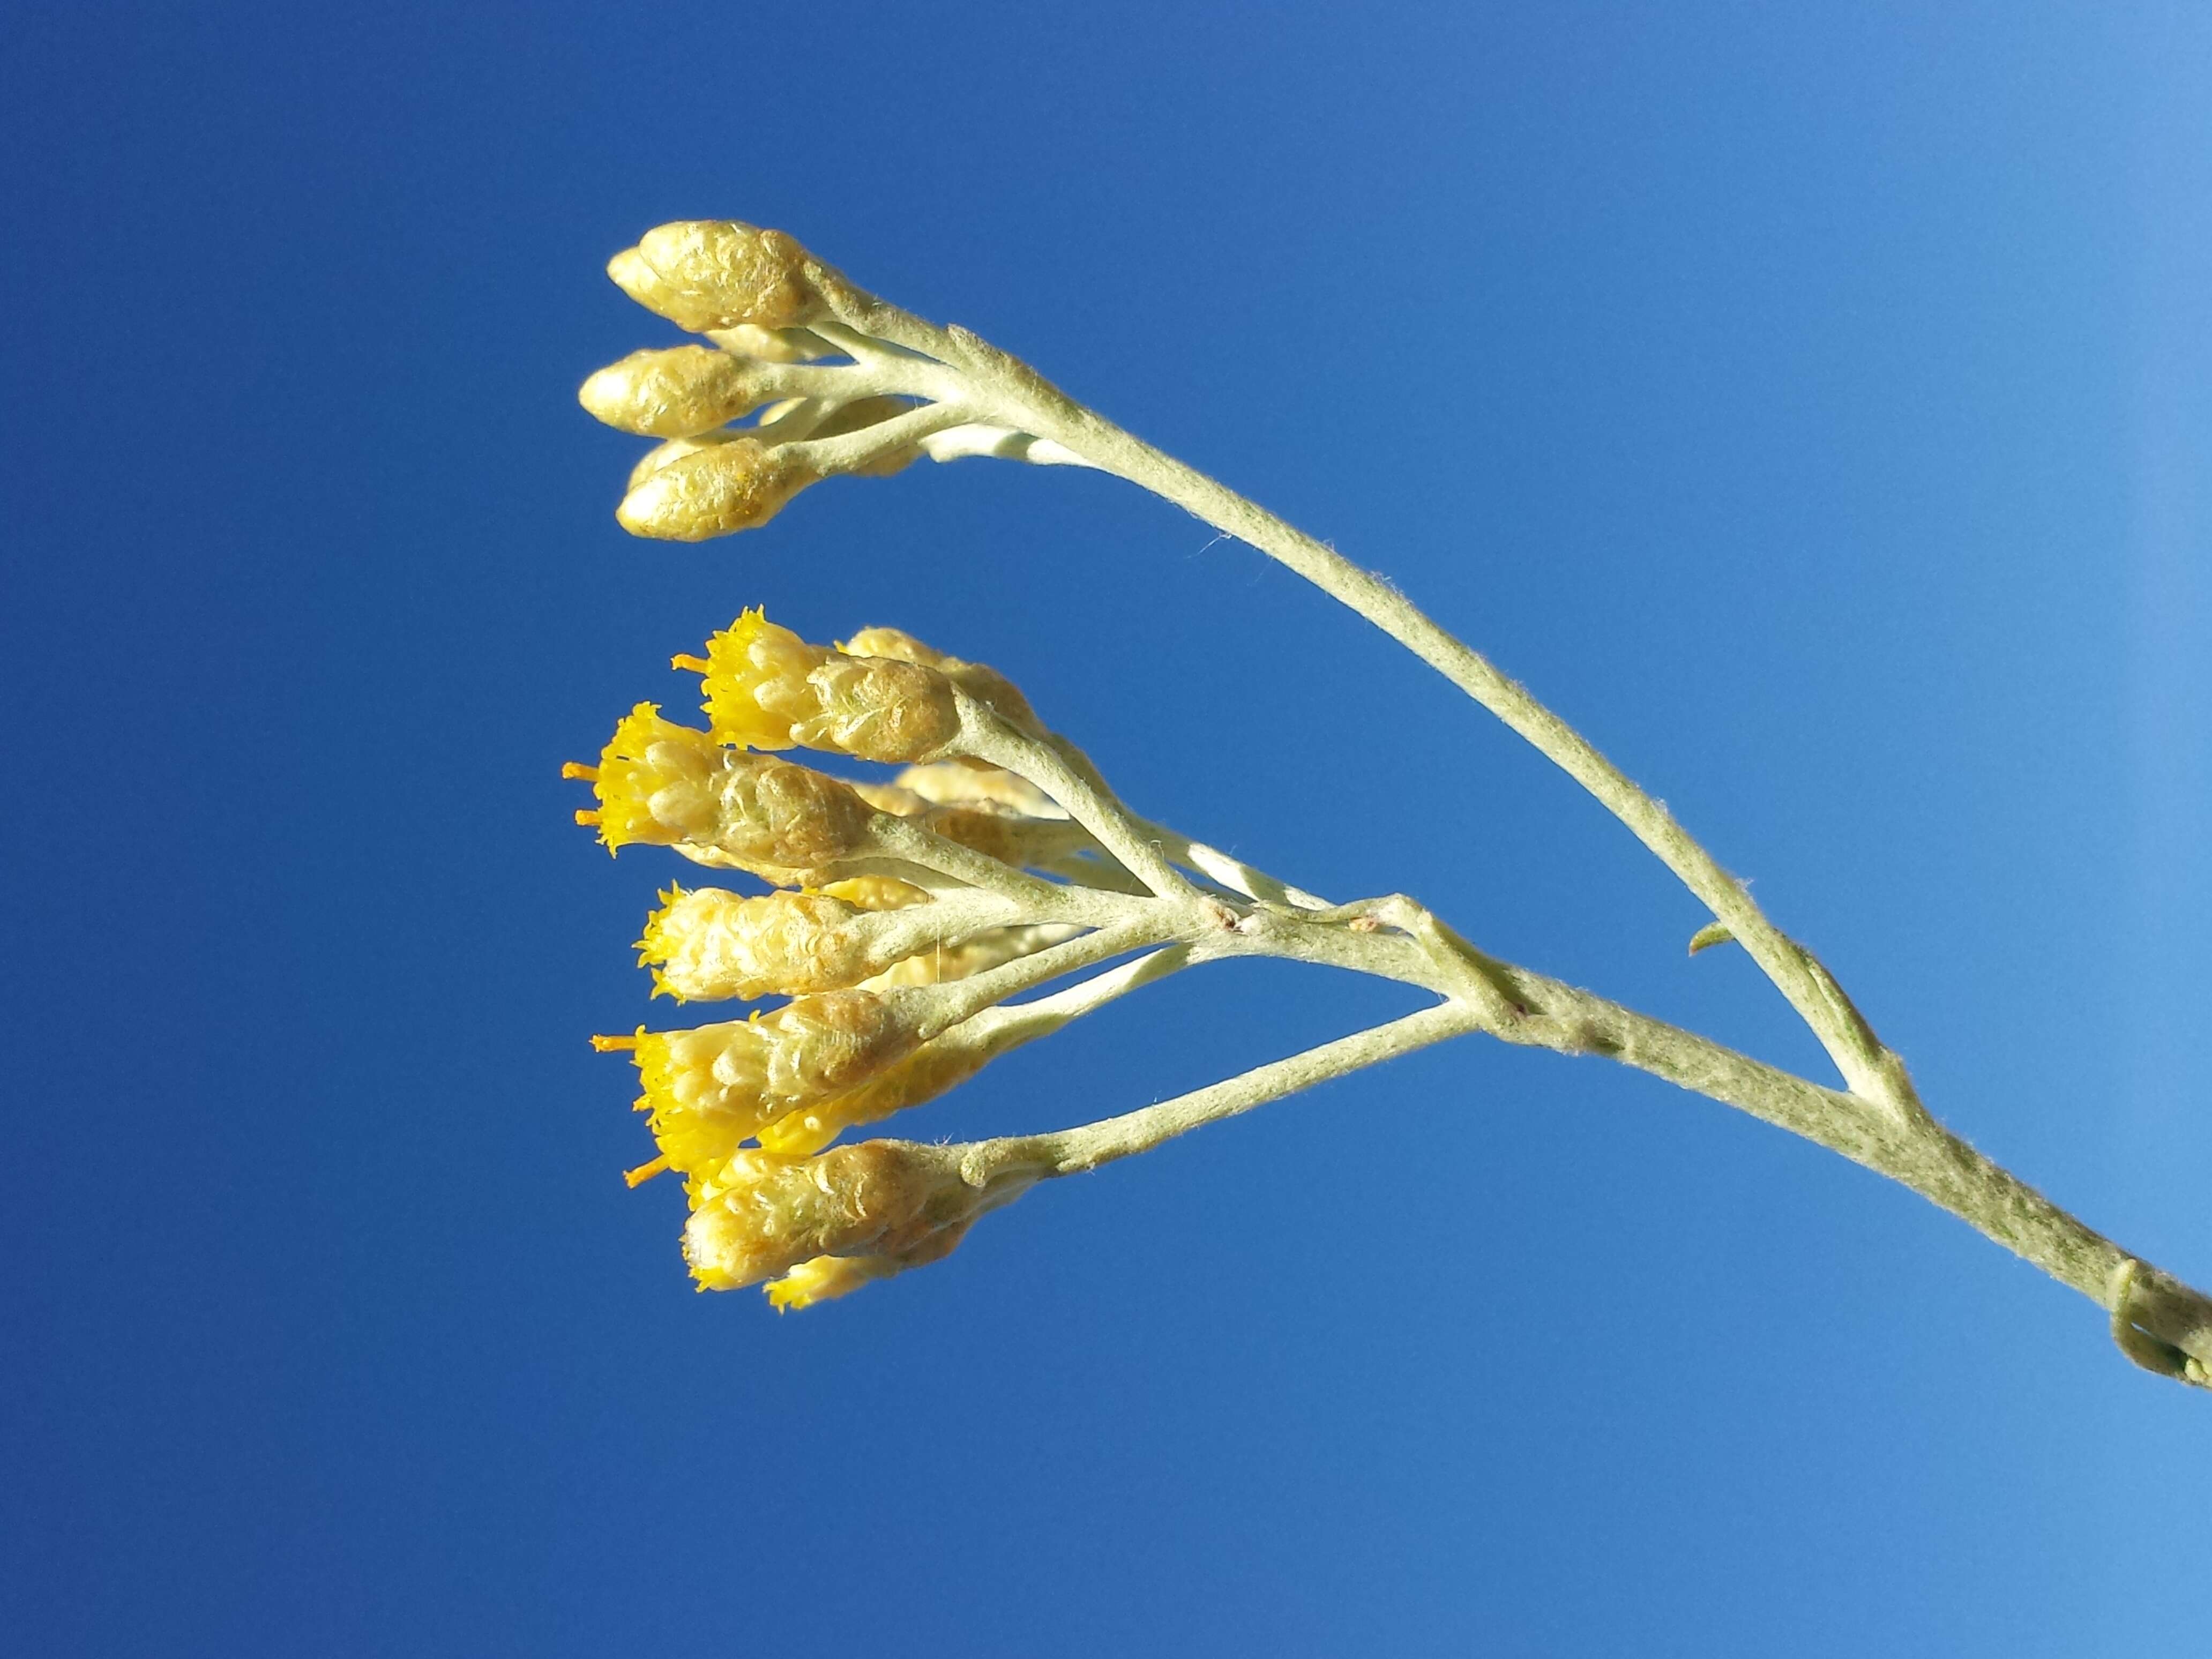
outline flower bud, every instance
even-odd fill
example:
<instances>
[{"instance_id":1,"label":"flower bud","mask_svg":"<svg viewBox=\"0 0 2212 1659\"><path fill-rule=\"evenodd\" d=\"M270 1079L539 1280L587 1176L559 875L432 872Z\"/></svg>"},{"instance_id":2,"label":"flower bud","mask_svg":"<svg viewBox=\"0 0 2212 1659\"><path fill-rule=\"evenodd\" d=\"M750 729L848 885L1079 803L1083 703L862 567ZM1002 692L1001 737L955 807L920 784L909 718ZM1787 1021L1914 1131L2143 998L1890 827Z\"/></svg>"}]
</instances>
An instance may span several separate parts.
<instances>
[{"instance_id":1,"label":"flower bud","mask_svg":"<svg viewBox=\"0 0 2212 1659\"><path fill-rule=\"evenodd\" d=\"M783 233L727 221L686 221L665 224L646 233L635 247L619 252L608 263L608 274L633 300L691 331L731 328L745 324L775 329L805 322L820 313L820 300L807 273L808 256L798 241Z\"/></svg>"},{"instance_id":2,"label":"flower bud","mask_svg":"<svg viewBox=\"0 0 2212 1659\"><path fill-rule=\"evenodd\" d=\"M856 656L807 643L789 630L769 623L757 608L709 640L707 659L679 658L677 664L702 673L707 710L714 733L724 742L766 750L802 745L877 761L914 761L939 751L958 735L960 718L951 684L942 675L909 663Z\"/></svg>"},{"instance_id":3,"label":"flower bud","mask_svg":"<svg viewBox=\"0 0 2212 1659\"><path fill-rule=\"evenodd\" d=\"M675 461L711 447L734 441L745 434L739 429L723 428L687 437L665 441L646 453L635 465L625 485L625 494L634 491L647 478Z\"/></svg>"},{"instance_id":4,"label":"flower bud","mask_svg":"<svg viewBox=\"0 0 2212 1659\"><path fill-rule=\"evenodd\" d=\"M980 1208L979 1194L962 1182L952 1162L932 1149L880 1140L835 1148L817 1158L790 1158L767 1152L740 1152L706 1182L685 1233L684 1249L702 1289L730 1289L788 1273L799 1265L823 1256L894 1257L924 1249L950 1231L953 1243Z\"/></svg>"},{"instance_id":5,"label":"flower bud","mask_svg":"<svg viewBox=\"0 0 2212 1659\"><path fill-rule=\"evenodd\" d=\"M740 435L672 459L634 483L617 510L617 521L634 536L670 540L698 541L759 526L769 521L795 495L823 475L786 448L764 447L755 438Z\"/></svg>"},{"instance_id":6,"label":"flower bud","mask_svg":"<svg viewBox=\"0 0 2212 1659\"><path fill-rule=\"evenodd\" d=\"M630 1049L645 1089L637 1106L647 1113L660 1158L631 1175L634 1183L666 1167L690 1177L712 1171L769 1123L810 1103L857 1087L913 1050L919 1041L912 1027L887 1000L865 992L842 991L800 998L766 1016L680 1030L592 1039L601 1051Z\"/></svg>"},{"instance_id":7,"label":"flower bud","mask_svg":"<svg viewBox=\"0 0 2212 1659\"><path fill-rule=\"evenodd\" d=\"M578 822L596 827L611 851L627 844L647 843L712 849L739 866L782 872L814 870L859 854L870 847L872 811L848 785L802 766L719 745L708 734L663 720L653 703L641 703L617 726L596 768L570 763L563 775L592 781L599 806L577 814Z\"/></svg>"},{"instance_id":8,"label":"flower bud","mask_svg":"<svg viewBox=\"0 0 2212 1659\"><path fill-rule=\"evenodd\" d=\"M589 376L579 392L579 401L595 418L620 429L665 438L684 438L708 431L749 413L768 398L760 369L724 352L696 345L636 351Z\"/></svg>"}]
</instances>

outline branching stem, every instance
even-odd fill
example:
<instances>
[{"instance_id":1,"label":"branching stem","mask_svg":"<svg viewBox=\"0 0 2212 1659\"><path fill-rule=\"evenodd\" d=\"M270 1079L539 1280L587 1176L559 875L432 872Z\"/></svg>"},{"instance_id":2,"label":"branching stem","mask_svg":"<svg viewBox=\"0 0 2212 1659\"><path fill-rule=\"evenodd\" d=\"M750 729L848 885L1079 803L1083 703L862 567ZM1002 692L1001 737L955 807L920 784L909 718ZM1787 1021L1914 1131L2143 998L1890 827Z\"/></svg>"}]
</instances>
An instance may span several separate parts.
<instances>
[{"instance_id":1,"label":"branching stem","mask_svg":"<svg viewBox=\"0 0 2212 1659\"><path fill-rule=\"evenodd\" d=\"M1074 401L1029 367L963 330L929 323L856 288L828 266L808 265L808 278L834 315L810 325L820 339L849 355L850 365L796 364L764 372L788 396L832 404L861 394L920 398L921 405L847 434L812 441L811 404L793 408L787 447L824 472L871 467L893 453L988 454L1099 468L1144 488L1283 562L1411 650L1584 787L1688 888L1758 964L1823 1045L1846 1086L1831 1089L1480 951L1410 898L1394 895L1338 907L1129 812L1082 752L1063 739L1018 726L963 696L961 750L1018 773L1046 790L1148 891L1130 893L1048 881L881 814L879 854L997 896L1024 914L1093 930L933 993L942 1030L961 1020L1020 1022L1021 1039L1169 971L1218 957L1261 954L1364 972L1425 988L1444 1000L1431 1007L1152 1107L1076 1128L942 1149L975 1186L1012 1196L1037 1179L1091 1170L1267 1101L1455 1035L1482 1030L1510 1043L1610 1058L1752 1114L1905 1185L2106 1309L2116 1342L2136 1364L2197 1385L2212 1385L2212 1301L2131 1255L1984 1157L1926 1113L1906 1073L1822 963L1772 923L1744 888L1653 799L1563 719L1372 572ZM995 1007L1006 996L1116 955L1156 945L1164 948L1027 1006Z\"/></svg>"}]
</instances>

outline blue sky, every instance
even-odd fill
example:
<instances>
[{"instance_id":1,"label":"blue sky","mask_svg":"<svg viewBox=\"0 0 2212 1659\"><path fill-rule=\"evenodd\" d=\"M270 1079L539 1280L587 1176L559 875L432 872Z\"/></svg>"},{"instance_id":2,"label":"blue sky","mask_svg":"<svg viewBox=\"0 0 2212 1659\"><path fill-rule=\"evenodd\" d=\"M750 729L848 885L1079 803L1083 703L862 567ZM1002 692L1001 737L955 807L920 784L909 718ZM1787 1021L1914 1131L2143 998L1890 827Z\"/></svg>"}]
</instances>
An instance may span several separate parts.
<instances>
[{"instance_id":1,"label":"blue sky","mask_svg":"<svg viewBox=\"0 0 2212 1659\"><path fill-rule=\"evenodd\" d=\"M2134 1250L2207 1281L2212 968L2212 25L2187 5L1381 5L837 8L89 6L12 18L0 59L0 342L11 393L0 404L0 696L18 734L0 895L0 1028L12 1055L0 1176L0 1626L40 1654L2051 1653L2172 1648L2201 1622L2208 1404L2122 1364L2091 1307L1904 1192L1717 1106L1600 1065L1462 1042L1030 1197L937 1267L803 1316L691 1291L677 1252L681 1194L617 1179L641 1155L628 1073L582 1041L646 1017L629 944L670 864L592 846L557 775L637 699L683 694L664 662L752 603L815 638L884 622L1009 671L1140 807L1324 892L1414 891L1488 948L1799 1067L1819 1057L1740 956L1683 957L1697 907L1592 804L1430 673L1261 556L1109 479L974 461L814 491L760 533L690 549L633 543L611 516L635 446L574 406L585 373L672 332L605 282L605 258L662 219L724 214L779 226L912 309L975 327L1122 422L1382 571L1558 707L1675 810L1853 989L1948 1121ZM961 1137L1121 1111L1410 1006L1394 991L1250 964L1184 976L999 1065L910 1131Z\"/></svg>"}]
</instances>

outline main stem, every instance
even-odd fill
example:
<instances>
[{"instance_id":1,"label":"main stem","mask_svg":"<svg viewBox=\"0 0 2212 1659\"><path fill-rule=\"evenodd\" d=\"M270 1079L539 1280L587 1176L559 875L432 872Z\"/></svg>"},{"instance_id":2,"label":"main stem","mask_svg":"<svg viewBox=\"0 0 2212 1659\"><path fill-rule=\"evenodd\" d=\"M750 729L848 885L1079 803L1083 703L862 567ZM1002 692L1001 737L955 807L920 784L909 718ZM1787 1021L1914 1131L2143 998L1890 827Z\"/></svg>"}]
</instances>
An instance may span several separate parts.
<instances>
[{"instance_id":1,"label":"main stem","mask_svg":"<svg viewBox=\"0 0 2212 1659\"><path fill-rule=\"evenodd\" d=\"M1583 736L1483 655L1448 633L1389 584L1232 491L1094 416L1082 420L1082 434L1052 434L1095 457L1103 468L1164 496L1212 525L1261 549L1318 586L1414 653L1553 762L1610 811L1724 924L1815 1034L1852 1091L1886 1102L1894 1099L1893 1065L1863 1020L1796 945L1772 925L1740 884L1656 802Z\"/></svg>"},{"instance_id":2,"label":"main stem","mask_svg":"<svg viewBox=\"0 0 2212 1659\"><path fill-rule=\"evenodd\" d=\"M939 358L965 375L1006 417L1268 554L1335 598L1431 665L1572 777L1619 818L1729 930L1822 1043L1849 1088L1905 1121L1924 1115L1905 1069L1818 962L1773 925L1738 882L1656 801L1583 737L1481 654L1449 633L1384 580L1236 492L1151 446L1072 398L1029 366L962 328L934 325L826 273L830 302L844 323L861 333Z\"/></svg>"},{"instance_id":3,"label":"main stem","mask_svg":"<svg viewBox=\"0 0 2212 1659\"><path fill-rule=\"evenodd\" d=\"M1946 1130L1922 1107L1905 1070L1817 959L1775 927L1742 887L1673 817L1579 733L1481 654L1443 629L1388 583L1265 509L1095 414L1024 364L963 330L932 325L827 274L825 291L842 320L863 334L935 357L966 377L996 413L1273 556L1407 647L1578 781L1692 891L1745 949L1822 1043L1849 1090L1841 1094L1555 981L1483 959L1510 981L1528 1017L1507 1018L1457 1000L1173 1101L1063 1134L982 1144L1006 1158L1051 1156L1052 1174L1092 1167L1322 1079L1464 1030L1486 1029L1504 1039L1563 1051L1604 1053L1790 1129L1907 1186L2109 1310L2117 1342L2137 1364L2201 1385L2212 1385L2212 1300L2131 1256Z\"/></svg>"}]
</instances>

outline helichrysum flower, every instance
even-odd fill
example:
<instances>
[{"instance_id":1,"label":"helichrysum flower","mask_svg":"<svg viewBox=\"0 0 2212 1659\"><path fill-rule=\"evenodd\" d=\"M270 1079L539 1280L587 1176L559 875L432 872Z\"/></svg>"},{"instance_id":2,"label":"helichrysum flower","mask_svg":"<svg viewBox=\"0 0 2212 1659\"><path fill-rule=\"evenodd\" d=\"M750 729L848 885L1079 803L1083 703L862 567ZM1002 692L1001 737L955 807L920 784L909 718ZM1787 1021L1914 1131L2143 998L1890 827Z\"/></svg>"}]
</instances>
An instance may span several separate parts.
<instances>
[{"instance_id":1,"label":"helichrysum flower","mask_svg":"<svg viewBox=\"0 0 2212 1659\"><path fill-rule=\"evenodd\" d=\"M599 807L578 813L578 822L595 825L609 849L641 842L714 851L743 867L782 872L814 870L858 854L868 848L872 811L848 785L799 765L723 746L709 734L665 720L652 703L640 703L618 726L596 768L571 763L563 775L592 781Z\"/></svg>"},{"instance_id":2,"label":"helichrysum flower","mask_svg":"<svg viewBox=\"0 0 2212 1659\"><path fill-rule=\"evenodd\" d=\"M708 641L707 658L679 657L675 662L702 674L706 710L714 736L726 743L770 750L803 745L875 761L915 761L939 753L959 735L960 716L950 680L926 666L811 645L753 609Z\"/></svg>"},{"instance_id":3,"label":"helichrysum flower","mask_svg":"<svg viewBox=\"0 0 2212 1659\"><path fill-rule=\"evenodd\" d=\"M654 992L685 1000L801 994L854 987L903 960L898 933L912 936L913 929L887 930L876 918L882 913L827 893L788 891L748 898L720 889L671 890L647 924L639 945L641 963L654 965Z\"/></svg>"},{"instance_id":4,"label":"helichrysum flower","mask_svg":"<svg viewBox=\"0 0 2212 1659\"><path fill-rule=\"evenodd\" d=\"M1053 1028L1060 1015L999 1005L1002 984L951 984L1080 934L1079 923L1023 924L1024 903L992 886L956 883L941 891L884 874L851 874L856 861L878 857L932 884L924 866L897 862L921 845L889 814L1019 866L1090 847L1088 832L1020 779L971 763L921 768L909 775L929 790L842 781L758 750L804 744L866 759L915 763L956 753L963 712L949 665L1009 708L1027 708L998 676L878 630L902 654L878 658L808 643L751 611L709 643L708 658L677 659L703 674L711 731L678 725L642 702L619 723L596 763L563 769L592 783L598 805L577 815L611 848L640 842L666 845L698 862L735 866L805 890L747 897L715 889L668 890L639 945L660 989L684 998L789 994L787 1006L743 1021L593 1040L598 1048L631 1051L659 1155L629 1177L679 1172L695 1211L685 1248L702 1288L773 1280L777 1307L805 1307L945 1255L985 1204L929 1150L888 1142L835 1147L845 1129L885 1117L949 1091L1006 1048ZM712 433L672 439L642 467L638 489L743 442Z\"/></svg>"},{"instance_id":5,"label":"helichrysum flower","mask_svg":"<svg viewBox=\"0 0 2212 1659\"><path fill-rule=\"evenodd\" d=\"M671 459L635 482L616 510L618 521L634 535L668 540L698 541L766 524L797 493L821 479L823 474L787 446L770 447L743 434Z\"/></svg>"},{"instance_id":6,"label":"helichrysum flower","mask_svg":"<svg viewBox=\"0 0 2212 1659\"><path fill-rule=\"evenodd\" d=\"M697 346L638 350L589 376L579 392L579 402L597 419L623 430L669 439L692 437L750 413L767 399L757 379L744 361L724 351Z\"/></svg>"},{"instance_id":7,"label":"helichrysum flower","mask_svg":"<svg viewBox=\"0 0 2212 1659\"><path fill-rule=\"evenodd\" d=\"M694 1178L713 1170L771 1122L810 1103L859 1086L915 1049L920 1036L885 1000L866 992L842 991L799 998L769 1014L681 1030L593 1039L595 1048L631 1050L645 1091L638 1107L646 1112L661 1157L633 1174L634 1182L665 1168Z\"/></svg>"},{"instance_id":8,"label":"helichrysum flower","mask_svg":"<svg viewBox=\"0 0 2212 1659\"><path fill-rule=\"evenodd\" d=\"M690 331L726 329L745 325L773 329L803 323L820 313L820 301L805 247L786 234L732 221L680 221L657 227L610 261L607 274L636 301Z\"/></svg>"},{"instance_id":9,"label":"helichrysum flower","mask_svg":"<svg viewBox=\"0 0 2212 1659\"><path fill-rule=\"evenodd\" d=\"M702 1182L699 1200L685 1231L684 1249L694 1275L702 1290L733 1288L787 1274L802 1265L824 1257L895 1258L947 1251L980 1210L980 1194L963 1183L948 1162L925 1149L895 1142L866 1142L798 1159L763 1152L739 1152Z\"/></svg>"}]
</instances>

